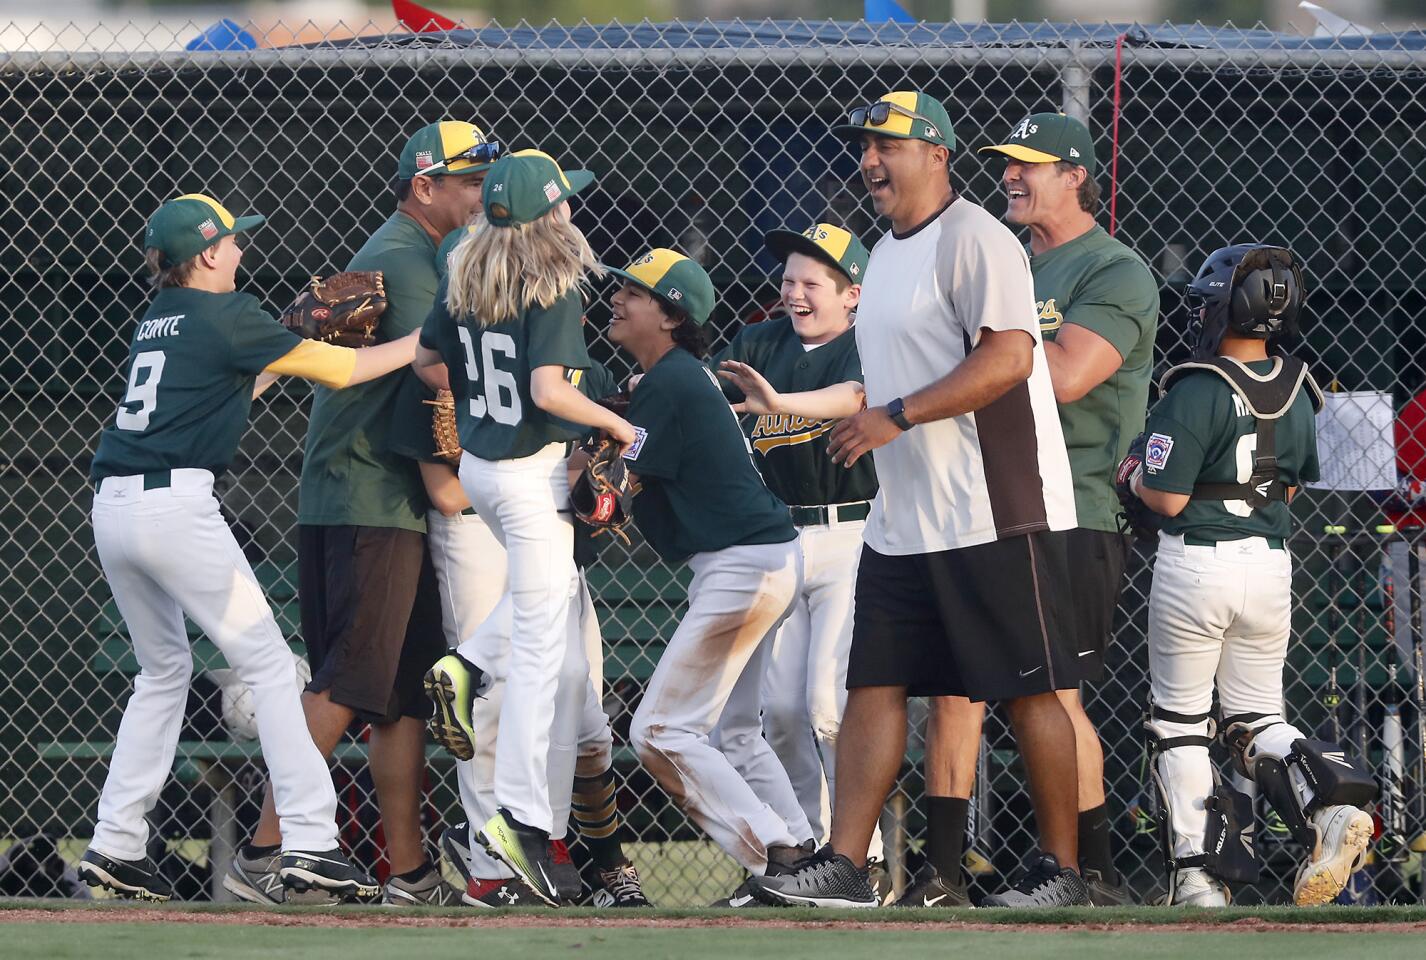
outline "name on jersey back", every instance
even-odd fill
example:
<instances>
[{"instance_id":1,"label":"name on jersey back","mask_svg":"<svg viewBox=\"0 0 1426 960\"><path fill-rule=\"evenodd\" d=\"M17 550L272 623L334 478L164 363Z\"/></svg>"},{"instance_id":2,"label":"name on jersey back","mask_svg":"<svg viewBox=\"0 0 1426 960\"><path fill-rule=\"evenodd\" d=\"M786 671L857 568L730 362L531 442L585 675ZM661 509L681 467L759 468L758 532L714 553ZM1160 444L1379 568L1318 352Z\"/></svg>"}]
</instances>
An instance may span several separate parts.
<instances>
[{"instance_id":1,"label":"name on jersey back","mask_svg":"<svg viewBox=\"0 0 1426 960\"><path fill-rule=\"evenodd\" d=\"M187 314L178 314L162 317L153 318L142 322L134 338L140 341L176 335L179 333L178 324Z\"/></svg>"}]
</instances>

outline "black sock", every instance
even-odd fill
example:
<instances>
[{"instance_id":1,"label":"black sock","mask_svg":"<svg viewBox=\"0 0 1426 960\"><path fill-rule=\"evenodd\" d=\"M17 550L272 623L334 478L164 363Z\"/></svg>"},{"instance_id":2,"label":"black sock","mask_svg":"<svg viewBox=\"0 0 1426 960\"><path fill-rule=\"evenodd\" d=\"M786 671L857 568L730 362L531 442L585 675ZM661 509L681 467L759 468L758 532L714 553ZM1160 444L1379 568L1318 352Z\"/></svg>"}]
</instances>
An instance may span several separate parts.
<instances>
[{"instance_id":1,"label":"black sock","mask_svg":"<svg viewBox=\"0 0 1426 960\"><path fill-rule=\"evenodd\" d=\"M274 845L259 846L249 843L243 845L242 854L245 858L253 859L277 855L280 850L280 844Z\"/></svg>"},{"instance_id":2,"label":"black sock","mask_svg":"<svg viewBox=\"0 0 1426 960\"><path fill-rule=\"evenodd\" d=\"M412 883L424 878L435 867L429 862L425 862L419 867L413 870L397 875L393 875L393 879L398 879L405 882Z\"/></svg>"},{"instance_id":3,"label":"black sock","mask_svg":"<svg viewBox=\"0 0 1426 960\"><path fill-rule=\"evenodd\" d=\"M962 860L970 800L962 798L932 796L927 798L927 821L928 831L927 858L947 884L957 886L962 884Z\"/></svg>"},{"instance_id":4,"label":"black sock","mask_svg":"<svg viewBox=\"0 0 1426 960\"><path fill-rule=\"evenodd\" d=\"M1084 867L1097 871L1106 882L1113 884L1118 883L1118 874L1114 864L1111 849L1111 834L1106 805L1102 804L1092 809L1080 812L1078 816L1078 842L1080 861Z\"/></svg>"},{"instance_id":5,"label":"black sock","mask_svg":"<svg viewBox=\"0 0 1426 960\"><path fill-rule=\"evenodd\" d=\"M622 848L624 831L621 819L618 814L614 773L611 767L593 777L575 776L571 813L580 836L594 861L601 870L609 870L629 862Z\"/></svg>"}]
</instances>

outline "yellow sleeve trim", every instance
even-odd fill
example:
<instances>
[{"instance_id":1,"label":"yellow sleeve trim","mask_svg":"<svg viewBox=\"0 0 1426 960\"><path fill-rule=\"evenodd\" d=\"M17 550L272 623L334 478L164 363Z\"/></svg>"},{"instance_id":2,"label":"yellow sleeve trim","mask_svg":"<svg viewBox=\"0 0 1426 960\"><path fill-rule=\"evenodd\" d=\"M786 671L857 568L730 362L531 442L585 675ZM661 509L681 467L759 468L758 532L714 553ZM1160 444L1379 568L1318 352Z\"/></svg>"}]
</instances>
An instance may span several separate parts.
<instances>
[{"instance_id":1,"label":"yellow sleeve trim","mask_svg":"<svg viewBox=\"0 0 1426 960\"><path fill-rule=\"evenodd\" d=\"M266 367L265 372L281 375L300 377L334 389L339 389L349 385L356 366L356 353L354 349L313 340L304 340L286 354Z\"/></svg>"}]
</instances>

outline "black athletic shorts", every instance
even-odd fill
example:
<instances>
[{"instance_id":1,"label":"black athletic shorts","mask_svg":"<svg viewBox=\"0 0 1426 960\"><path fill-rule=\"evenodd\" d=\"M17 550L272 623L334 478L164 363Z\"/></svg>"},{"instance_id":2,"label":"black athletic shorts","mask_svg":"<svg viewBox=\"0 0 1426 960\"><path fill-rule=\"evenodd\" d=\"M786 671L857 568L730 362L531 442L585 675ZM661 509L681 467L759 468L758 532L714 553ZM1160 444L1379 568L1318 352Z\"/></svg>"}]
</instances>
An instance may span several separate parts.
<instances>
[{"instance_id":1,"label":"black athletic shorts","mask_svg":"<svg viewBox=\"0 0 1426 960\"><path fill-rule=\"evenodd\" d=\"M1087 682L1100 682L1104 676L1106 651L1123 585L1127 546L1127 538L1117 533L1078 528L1068 532L1070 603L1068 610L1071 629L1063 634L1069 645L1065 655L1075 660L1078 679Z\"/></svg>"},{"instance_id":2,"label":"black athletic shorts","mask_svg":"<svg viewBox=\"0 0 1426 960\"><path fill-rule=\"evenodd\" d=\"M312 671L308 691L330 691L331 701L353 709L364 723L390 723L404 716L427 719L433 706L423 692L422 679L426 670L446 652L437 582L422 533L403 529L354 526L298 525L299 599L303 634Z\"/></svg>"},{"instance_id":3,"label":"black athletic shorts","mask_svg":"<svg viewBox=\"0 0 1426 960\"><path fill-rule=\"evenodd\" d=\"M853 632L846 686L905 686L911 696L966 696L973 700L1001 700L1075 687L1078 678L1064 656L1066 645L1061 637L1068 619L1061 610L1068 576L1065 533L1038 532L959 549L906 556L886 556L864 545L857 575Z\"/></svg>"}]
</instances>

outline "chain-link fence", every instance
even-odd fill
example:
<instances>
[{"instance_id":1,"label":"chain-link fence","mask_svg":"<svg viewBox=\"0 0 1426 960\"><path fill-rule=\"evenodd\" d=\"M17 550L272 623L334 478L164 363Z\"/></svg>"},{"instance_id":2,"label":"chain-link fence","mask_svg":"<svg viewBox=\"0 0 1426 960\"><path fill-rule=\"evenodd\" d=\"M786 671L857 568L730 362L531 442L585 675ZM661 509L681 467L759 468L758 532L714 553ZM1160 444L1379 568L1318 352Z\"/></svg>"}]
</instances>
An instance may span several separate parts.
<instances>
[{"instance_id":1,"label":"chain-link fence","mask_svg":"<svg viewBox=\"0 0 1426 960\"><path fill-rule=\"evenodd\" d=\"M704 262L721 295L714 323L722 338L776 300L775 265L760 248L766 228L830 218L873 240L880 234L845 144L828 133L847 107L891 89L920 87L947 102L957 131L954 177L965 193L999 213L998 167L973 153L1030 112L1060 108L1085 119L1096 137L1107 198L1102 219L1147 260L1162 284L1159 370L1186 355L1181 287L1208 250L1245 238L1283 241L1305 258L1309 287L1305 352L1319 381L1353 393L1321 453L1336 474L1378 464L1392 485L1391 420L1423 388L1426 298L1416 280L1425 271L1426 51L1418 34L1336 41L1207 28L957 27L708 24L410 34L231 52L181 50L198 28L135 36L134 30L52 30L0 55L5 127L0 133L0 323L3 327L3 564L0 568L0 838L49 837L28 845L32 869L12 849L3 892L45 896L65 889L59 863L83 850L122 706L138 668L93 553L86 476L98 432L114 411L132 323L146 301L138 242L146 216L165 198L198 190L269 218L246 252L242 286L279 308L309 274L340 268L389 212L396 153L412 129L439 118L473 119L507 144L538 147L601 175L575 212L599 255L616 263L651 245L674 245ZM1405 843L1424 832L1412 652L1419 647L1419 583L1409 527L1384 534L1382 494L1309 489L1294 505L1295 611L1286 712L1309 731L1340 725L1350 747L1385 772L1401 757L1404 815L1387 810L1386 837L1355 899L1421 897L1420 856ZM739 874L668 801L622 745L633 706L681 611L686 574L613 543L590 572L606 642L606 707L615 725L623 808L652 897L665 905L707 902L731 890ZM263 773L255 744L230 734L212 673L222 658L194 631L199 670L173 776L154 815L158 855L191 899L221 893L210 873L253 826ZM296 650L301 640L295 603L295 497L309 397L302 383L285 382L260 401L222 500ZM1119 864L1142 897L1162 885L1139 731L1147 693L1144 628L1150 557L1135 554L1110 655L1109 679L1085 694L1105 743ZM976 797L973 844L992 887L1034 843L1033 821L1010 735L992 714ZM345 839L364 862L380 865L379 826L360 732L336 756ZM921 841L920 717L886 823L895 868L913 862ZM1263 813L1264 898L1282 900L1298 850ZM428 827L460 818L450 763L432 753ZM629 368L600 335L608 310L590 309L596 357ZM1391 750L1393 722L1406 731L1401 750Z\"/></svg>"}]
</instances>

